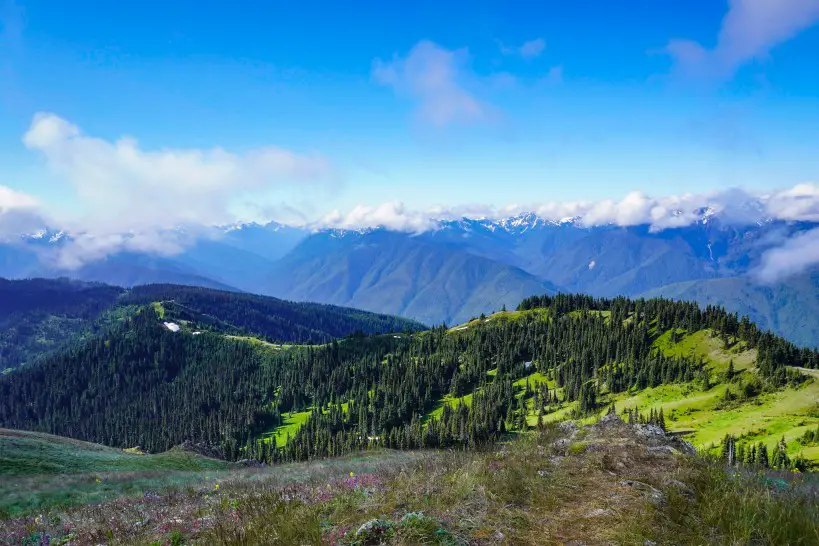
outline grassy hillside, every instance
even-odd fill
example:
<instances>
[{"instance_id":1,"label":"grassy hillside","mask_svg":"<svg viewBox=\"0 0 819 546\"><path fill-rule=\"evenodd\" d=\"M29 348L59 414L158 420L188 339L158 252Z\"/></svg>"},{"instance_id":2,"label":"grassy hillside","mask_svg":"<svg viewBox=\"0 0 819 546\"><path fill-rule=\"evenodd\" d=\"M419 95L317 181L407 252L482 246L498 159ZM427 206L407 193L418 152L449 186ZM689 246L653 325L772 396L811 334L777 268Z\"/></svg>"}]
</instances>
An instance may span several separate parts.
<instances>
[{"instance_id":1,"label":"grassy hillside","mask_svg":"<svg viewBox=\"0 0 819 546\"><path fill-rule=\"evenodd\" d=\"M707 389L699 382L661 386L632 394L628 393L611 398L622 411L640 406L643 410L664 408L670 430L686 433L686 438L697 446L705 448L718 443L728 434L743 438L750 442L762 442L771 446L784 437L791 455L802 454L815 463L819 463L819 446L802 446L797 440L807 430L819 424L819 383L816 379L816 370L802 371L812 378L797 386L763 392L750 399L725 402L725 392L730 389L732 393L739 393L742 385L759 379L756 367L756 351L737 346L726 350L720 340L711 331L701 331L683 335L677 343L670 343L670 331L659 337L654 343L668 354L685 354L704 359L710 371L711 387ZM738 375L729 381L724 377L731 361Z\"/></svg>"},{"instance_id":2,"label":"grassy hillside","mask_svg":"<svg viewBox=\"0 0 819 546\"><path fill-rule=\"evenodd\" d=\"M368 453L336 461L311 465L283 465L269 471L257 466L246 466L208 458L176 448L170 451L154 455L141 453L136 449L122 450L52 435L0 428L0 544L5 544L3 518L55 509L64 510L68 507L93 504L127 498L137 502L193 490L213 494L236 483L252 483L262 478L269 483L307 482L331 477L342 478L352 472L360 474L395 465L402 465L421 458L422 454L382 453Z\"/></svg>"},{"instance_id":3,"label":"grassy hillside","mask_svg":"<svg viewBox=\"0 0 819 546\"><path fill-rule=\"evenodd\" d=\"M154 455L143 454L138 449L124 450L48 434L27 431L0 429L0 476L22 476L31 475L123 471L184 470L224 469L228 465L223 461L206 458L180 450L175 450Z\"/></svg>"},{"instance_id":4,"label":"grassy hillside","mask_svg":"<svg viewBox=\"0 0 819 546\"><path fill-rule=\"evenodd\" d=\"M801 373L811 378L799 385L776 388L769 386L751 399L724 402L726 390L738 394L744 384L758 382L766 384L756 368L757 350L747 348L745 343L735 341L727 346L715 331L708 329L689 332L678 328L675 341L670 330L653 334L653 346L667 356L675 358L690 358L703 363L709 378L709 388L705 388L700 379L614 394L608 393L604 387L600 394L601 416L612 402L619 412L637 409L644 413L663 408L669 430L682 435L697 448L710 449L729 434L751 443L761 442L771 447L784 438L791 456L800 455L819 466L819 445L803 445L798 440L806 431L815 429L819 422L819 370L802 369ZM471 330L513 324L523 324L530 320L549 321L551 316L544 308L521 311L503 311L450 328L448 334L457 338ZM563 397L554 379L536 370L513 382L517 398L526 398L527 424L534 429L539 421L532 399L526 397L525 388L527 382L532 389L543 383ZM456 408L461 404L470 406L475 392L482 392L483 386L461 396L446 395L434 402L424 416L424 422L441 417L445 406ZM307 420L310 411L291 415L284 425L274 429L267 435L276 437L277 445L282 446L286 435L293 436ZM577 402L561 402L541 417L542 422L549 423L573 418L577 408ZM731 364L737 374L730 381L724 376ZM610 317L610 311L591 311L605 320ZM487 372L487 381L496 377L497 369ZM580 420L594 419L590 415Z\"/></svg>"},{"instance_id":5,"label":"grassy hillside","mask_svg":"<svg viewBox=\"0 0 819 546\"><path fill-rule=\"evenodd\" d=\"M0 521L0 534L11 544L41 544L47 534L52 543L179 544L298 544L342 546L384 545L611 544L819 544L819 509L811 491L818 486L814 478L764 474L726 474L720 464L690 455L678 439L609 417L587 427L555 426L506 442L486 452L376 451L339 458L265 468L235 469L174 476L177 482L139 494L123 492L94 506L30 504ZM40 496L45 486L28 496Z\"/></svg>"},{"instance_id":6,"label":"grassy hillside","mask_svg":"<svg viewBox=\"0 0 819 546\"><path fill-rule=\"evenodd\" d=\"M53 435L18 430L0 429L0 517L54 506L96 503L126 495L141 495L146 491L182 485L205 473L227 471L227 462L207 458L178 449L154 455L143 454L135 449L123 450Z\"/></svg>"},{"instance_id":7,"label":"grassy hillside","mask_svg":"<svg viewBox=\"0 0 819 546\"><path fill-rule=\"evenodd\" d=\"M2 477L0 531L20 540L50 529L48 517L33 525L24 514L56 514L85 540L145 541L244 544L268 540L284 544L462 544L604 542L649 541L691 543L796 543L794 537L812 537L817 527L815 508L807 500L818 485L806 465L747 463L726 474L723 462L689 458L681 436L713 458L727 434L743 445L764 444L771 454L782 439L789 458L819 462L816 443L799 442L806 431L819 428L819 376L815 353L794 346L721 311L665 301L596 300L582 295L528 299L516 310L476 318L459 326L403 335L354 336L318 346L278 346L251 337L209 332L195 336L188 326L174 333L161 324L176 312L168 300L146 307L122 328L76 352L0 379L0 407L7 420L25 416L42 429L57 422L69 434L86 434L124 446L208 440L210 434L229 457L275 462L331 457L327 462L246 468L172 451L148 456L36 433L0 433L0 461L8 474ZM612 404L620 416L635 411L646 417L662 410L671 437L646 424L627 425L610 413ZM76 505L103 502L92 509Z\"/></svg>"}]
</instances>

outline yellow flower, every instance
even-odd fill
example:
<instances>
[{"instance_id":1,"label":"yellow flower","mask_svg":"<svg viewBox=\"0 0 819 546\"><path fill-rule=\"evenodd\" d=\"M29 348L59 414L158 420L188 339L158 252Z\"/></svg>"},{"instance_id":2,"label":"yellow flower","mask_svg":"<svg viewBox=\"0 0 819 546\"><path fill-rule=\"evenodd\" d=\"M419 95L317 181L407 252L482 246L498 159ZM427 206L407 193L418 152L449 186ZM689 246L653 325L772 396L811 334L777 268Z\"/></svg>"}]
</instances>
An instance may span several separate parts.
<instances>
[{"instance_id":1,"label":"yellow flower","mask_svg":"<svg viewBox=\"0 0 819 546\"><path fill-rule=\"evenodd\" d=\"M216 490L218 490L220 486L219 484L216 484L215 487Z\"/></svg>"},{"instance_id":2,"label":"yellow flower","mask_svg":"<svg viewBox=\"0 0 819 546\"><path fill-rule=\"evenodd\" d=\"M350 477L354 477L354 472L351 471L349 474Z\"/></svg>"}]
</instances>

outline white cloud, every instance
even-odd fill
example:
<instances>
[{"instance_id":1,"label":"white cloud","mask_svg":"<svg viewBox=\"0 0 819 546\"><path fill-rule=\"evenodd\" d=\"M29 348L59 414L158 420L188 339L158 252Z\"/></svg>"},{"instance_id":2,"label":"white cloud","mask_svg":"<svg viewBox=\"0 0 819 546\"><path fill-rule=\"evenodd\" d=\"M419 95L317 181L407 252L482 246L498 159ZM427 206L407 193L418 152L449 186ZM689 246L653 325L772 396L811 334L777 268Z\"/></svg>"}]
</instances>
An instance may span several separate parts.
<instances>
[{"instance_id":1,"label":"white cloud","mask_svg":"<svg viewBox=\"0 0 819 546\"><path fill-rule=\"evenodd\" d=\"M743 225L772 220L819 222L819 184L802 184L794 187L762 195L736 188L699 194L687 194L653 197L640 192L632 192L618 200L610 199L598 201L555 201L529 205L516 204L499 207L480 205L465 205L450 207L437 206L423 211L409 209L399 202L390 202L375 206L359 205L348 213L335 211L321 219L315 226L339 228L382 227L410 231L421 231L432 228L440 221L463 218L482 219L499 219L519 214L533 212L544 221L561 222L570 219L582 226L591 227L605 225L629 226L648 225L654 231L688 226L716 214L722 222Z\"/></svg>"},{"instance_id":2,"label":"white cloud","mask_svg":"<svg viewBox=\"0 0 819 546\"><path fill-rule=\"evenodd\" d=\"M819 263L819 227L799 234L787 240L780 246L766 251L761 258L761 264L754 272L756 277L763 282L772 283L805 271Z\"/></svg>"},{"instance_id":3,"label":"white cloud","mask_svg":"<svg viewBox=\"0 0 819 546\"><path fill-rule=\"evenodd\" d=\"M39 205L39 201L33 196L26 194L5 186L0 186L0 214L15 209L36 209Z\"/></svg>"},{"instance_id":4,"label":"white cloud","mask_svg":"<svg viewBox=\"0 0 819 546\"><path fill-rule=\"evenodd\" d=\"M739 67L752 60L766 56L773 47L793 37L819 20L819 0L730 0L729 10L723 19L716 45L713 49L707 49L692 40L671 40L665 50L675 59L678 69L687 75L721 79L730 77Z\"/></svg>"},{"instance_id":5,"label":"white cloud","mask_svg":"<svg viewBox=\"0 0 819 546\"><path fill-rule=\"evenodd\" d=\"M775 193L766 199L766 210L769 215L776 218L786 220L795 220L819 222L819 184L801 184L789 189Z\"/></svg>"},{"instance_id":6,"label":"white cloud","mask_svg":"<svg viewBox=\"0 0 819 546\"><path fill-rule=\"evenodd\" d=\"M62 264L74 267L85 261L119 250L140 250L162 252L177 252L183 241L168 242L169 233L180 226L195 230L201 225L232 221L231 203L245 192L275 188L286 184L330 182L333 178L329 163L320 156L302 155L278 147L268 147L236 154L217 147L209 150L189 149L142 150L135 140L125 137L113 142L84 135L78 127L53 114L42 113L36 115L23 140L28 148L42 153L52 171L62 180L72 185L88 214L73 231L81 231L63 251Z\"/></svg>"},{"instance_id":7,"label":"white cloud","mask_svg":"<svg viewBox=\"0 0 819 546\"><path fill-rule=\"evenodd\" d=\"M0 185L0 240L5 242L19 240L19 235L31 233L44 227L45 223L40 210L38 200L32 196L15 190L5 186Z\"/></svg>"},{"instance_id":8,"label":"white cloud","mask_svg":"<svg viewBox=\"0 0 819 546\"><path fill-rule=\"evenodd\" d=\"M399 96L408 97L418 102L418 116L424 121L437 126L442 126L457 122L472 122L486 119L490 109L467 89L471 77L468 70L465 66L469 58L467 49L449 50L429 41L421 41L413 47L404 58L396 56L390 61L386 62L379 59L374 60L372 74L375 81L380 84L392 87Z\"/></svg>"},{"instance_id":9,"label":"white cloud","mask_svg":"<svg viewBox=\"0 0 819 546\"><path fill-rule=\"evenodd\" d=\"M336 210L322 218L314 227L319 228L352 229L371 228L381 227L398 231L415 232L423 232L435 226L435 219L428 213L407 210L402 202L394 201L385 203L372 207L358 205L349 212L344 214Z\"/></svg>"},{"instance_id":10,"label":"white cloud","mask_svg":"<svg viewBox=\"0 0 819 546\"><path fill-rule=\"evenodd\" d=\"M789 222L819 222L819 184L801 184L794 187L762 195L735 188L707 193L651 197L641 192L633 192L618 200L549 202L533 205L510 205L501 208L477 205L450 207L434 207L426 211L410 210L398 201L371 207L359 205L347 214L336 211L320 220L314 227L352 229L383 227L390 229L417 233L436 228L443 221L465 218L495 220L532 212L543 220L557 223L569 221L585 227L609 225L624 227L646 225L654 232L693 225L698 222L707 222L715 215L723 224L746 225L774 220ZM763 282L775 282L819 264L819 227L788 238L789 227L769 231L758 243L764 249L759 266L754 271L754 277Z\"/></svg>"},{"instance_id":11,"label":"white cloud","mask_svg":"<svg viewBox=\"0 0 819 546\"><path fill-rule=\"evenodd\" d=\"M541 219L557 223L570 221L585 227L611 225L624 227L646 225L654 232L693 225L698 222L709 222L714 215L723 223L746 225L774 220L789 222L819 222L819 184L801 184L794 187L762 195L739 189L732 189L707 193L652 197L640 192L632 192L619 200L548 202L537 205L511 205L500 208L480 205L468 205L453 207L436 207L423 211L409 209L399 202L390 202L375 206L359 205L346 214L336 211L313 224L314 228L360 229L382 227L394 230L418 233L437 228L442 221L463 219L495 220L533 212ZM790 227L784 226L767 231L757 244L764 249L759 265L753 270L754 277L761 282L775 282L808 269L819 264L819 227L789 238Z\"/></svg>"}]
</instances>

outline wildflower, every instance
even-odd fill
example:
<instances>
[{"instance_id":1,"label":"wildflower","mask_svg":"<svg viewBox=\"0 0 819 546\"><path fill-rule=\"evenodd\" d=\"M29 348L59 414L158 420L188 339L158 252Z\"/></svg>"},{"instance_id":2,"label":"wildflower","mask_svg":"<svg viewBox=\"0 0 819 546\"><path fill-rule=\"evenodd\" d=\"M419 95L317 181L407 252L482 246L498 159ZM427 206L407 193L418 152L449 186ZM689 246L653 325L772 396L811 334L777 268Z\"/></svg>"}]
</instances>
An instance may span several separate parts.
<instances>
[{"instance_id":1,"label":"wildflower","mask_svg":"<svg viewBox=\"0 0 819 546\"><path fill-rule=\"evenodd\" d=\"M350 477L354 477L355 476L354 472L351 471L349 474Z\"/></svg>"}]
</instances>

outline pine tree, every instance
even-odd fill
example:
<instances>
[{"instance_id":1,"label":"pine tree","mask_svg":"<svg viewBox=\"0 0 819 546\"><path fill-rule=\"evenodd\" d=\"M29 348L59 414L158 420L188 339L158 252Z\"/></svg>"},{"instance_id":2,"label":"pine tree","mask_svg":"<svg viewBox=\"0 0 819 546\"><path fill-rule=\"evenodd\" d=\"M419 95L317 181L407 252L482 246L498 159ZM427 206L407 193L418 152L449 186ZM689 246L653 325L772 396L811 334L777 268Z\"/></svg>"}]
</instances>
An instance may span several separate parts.
<instances>
[{"instance_id":1,"label":"pine tree","mask_svg":"<svg viewBox=\"0 0 819 546\"><path fill-rule=\"evenodd\" d=\"M756 460L756 464L764 468L769 468L770 464L768 453L766 445L760 443L757 448Z\"/></svg>"},{"instance_id":2,"label":"pine tree","mask_svg":"<svg viewBox=\"0 0 819 546\"><path fill-rule=\"evenodd\" d=\"M757 446L752 444L746 451L746 455L745 462L746 466L753 466L757 464Z\"/></svg>"},{"instance_id":3,"label":"pine tree","mask_svg":"<svg viewBox=\"0 0 819 546\"><path fill-rule=\"evenodd\" d=\"M727 434L723 439L721 453L721 459L728 465L733 467L736 463L736 442L733 436Z\"/></svg>"},{"instance_id":4,"label":"pine tree","mask_svg":"<svg viewBox=\"0 0 819 546\"><path fill-rule=\"evenodd\" d=\"M736 445L736 460L738 465L745 465L747 456L745 446L745 445L740 443Z\"/></svg>"},{"instance_id":5,"label":"pine tree","mask_svg":"<svg viewBox=\"0 0 819 546\"><path fill-rule=\"evenodd\" d=\"M777 469L785 470L789 468L791 462L787 454L787 446L783 436L774 448L771 459L771 467Z\"/></svg>"},{"instance_id":6,"label":"pine tree","mask_svg":"<svg viewBox=\"0 0 819 546\"><path fill-rule=\"evenodd\" d=\"M521 431L525 431L528 427L527 422L527 417L526 402L522 396L518 398L518 404L517 415L516 428Z\"/></svg>"}]
</instances>

